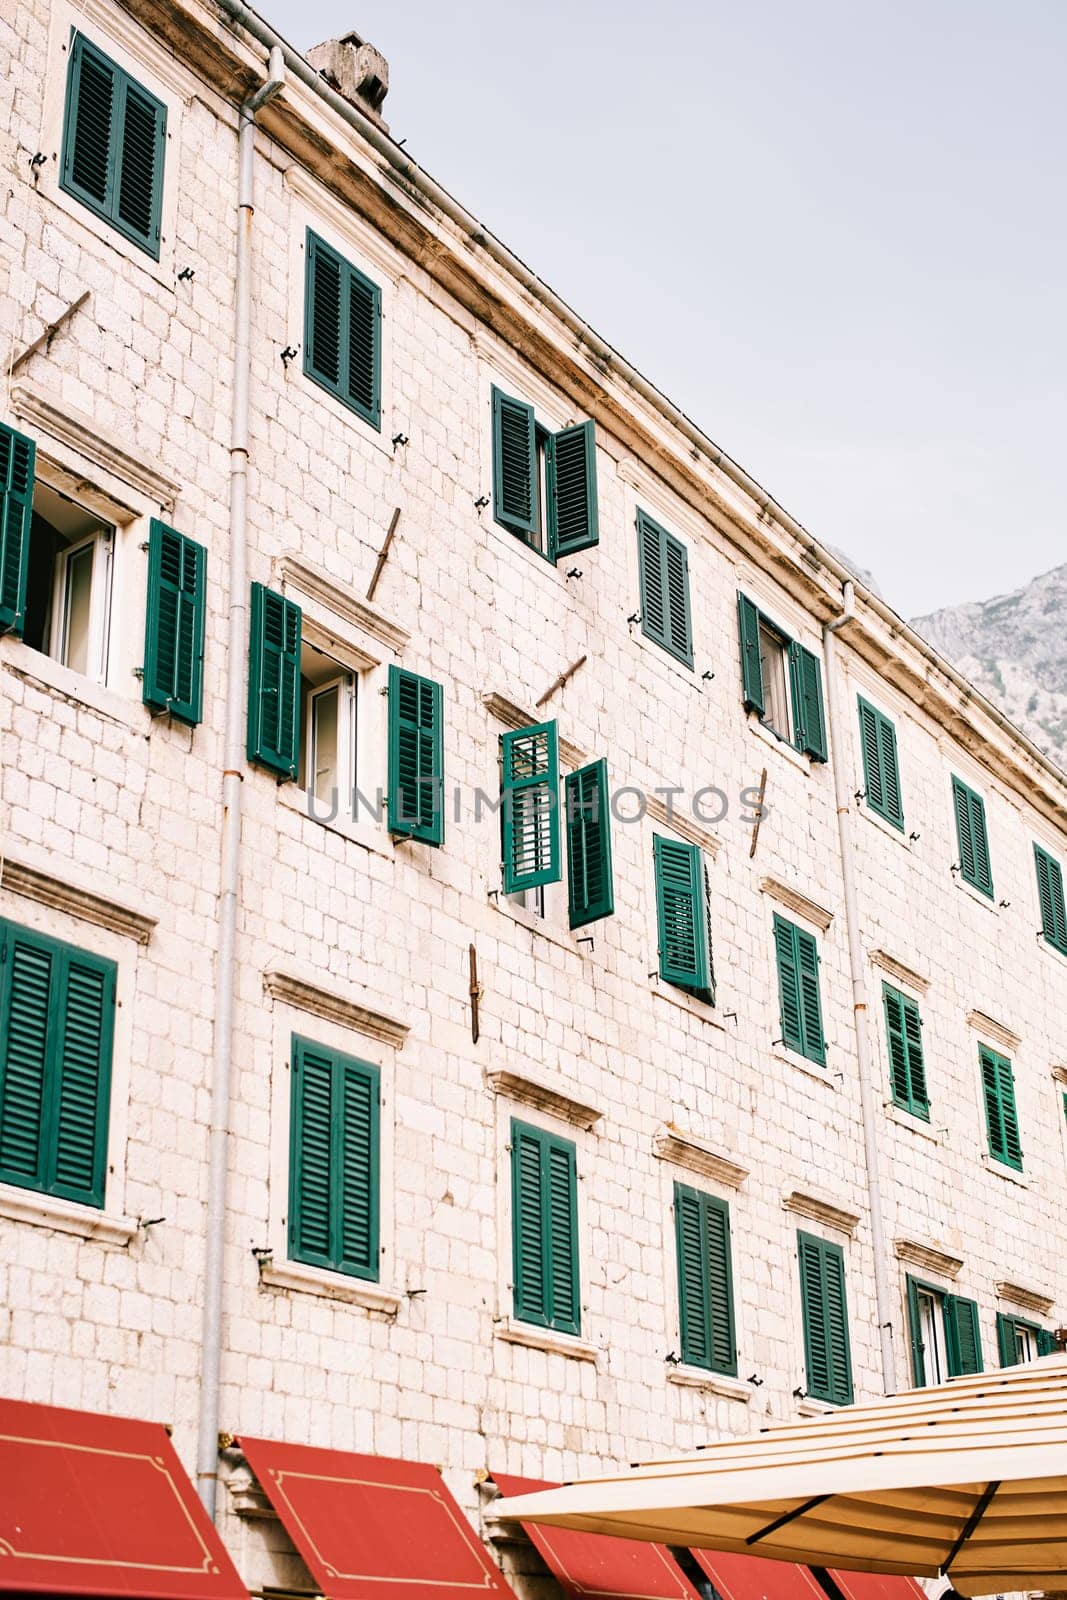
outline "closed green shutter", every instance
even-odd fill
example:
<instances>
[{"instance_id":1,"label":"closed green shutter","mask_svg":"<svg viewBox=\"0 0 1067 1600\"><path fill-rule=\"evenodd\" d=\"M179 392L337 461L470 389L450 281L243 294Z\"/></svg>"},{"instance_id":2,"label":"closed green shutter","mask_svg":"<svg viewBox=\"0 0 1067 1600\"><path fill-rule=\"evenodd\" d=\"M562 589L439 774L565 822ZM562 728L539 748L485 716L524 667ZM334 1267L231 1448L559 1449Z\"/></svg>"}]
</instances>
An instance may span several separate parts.
<instances>
[{"instance_id":1,"label":"closed green shutter","mask_svg":"<svg viewBox=\"0 0 1067 1600\"><path fill-rule=\"evenodd\" d=\"M248 725L247 758L287 778L295 778L298 772L301 727L300 704L300 675L302 615L299 606L255 582L251 587Z\"/></svg>"},{"instance_id":2,"label":"closed green shutter","mask_svg":"<svg viewBox=\"0 0 1067 1600\"><path fill-rule=\"evenodd\" d=\"M826 762L828 753L819 657L805 647L794 641L789 644L789 659L796 746L819 762Z\"/></svg>"},{"instance_id":3,"label":"closed green shutter","mask_svg":"<svg viewBox=\"0 0 1067 1600\"><path fill-rule=\"evenodd\" d=\"M813 936L776 914L773 923L779 990L782 1040L788 1046L820 1064L825 1064L825 1041L823 1035L818 971L819 959L816 941Z\"/></svg>"},{"instance_id":4,"label":"closed green shutter","mask_svg":"<svg viewBox=\"0 0 1067 1600\"><path fill-rule=\"evenodd\" d=\"M195 726L201 719L206 586L206 549L154 518L150 527L146 615L146 636L142 691L145 705Z\"/></svg>"},{"instance_id":5,"label":"closed green shutter","mask_svg":"<svg viewBox=\"0 0 1067 1600\"><path fill-rule=\"evenodd\" d=\"M979 1050L990 1154L997 1160L1017 1170L1022 1170L1022 1154L1014 1092L1013 1071L1011 1061L982 1044Z\"/></svg>"},{"instance_id":6,"label":"closed green shutter","mask_svg":"<svg viewBox=\"0 0 1067 1600\"><path fill-rule=\"evenodd\" d=\"M739 591L737 598L738 602L739 630L743 696L743 703L746 709L755 711L762 719L765 710L760 643L760 619L758 610L752 601Z\"/></svg>"},{"instance_id":7,"label":"closed green shutter","mask_svg":"<svg viewBox=\"0 0 1067 1600\"><path fill-rule=\"evenodd\" d=\"M504 734L501 739L503 884L506 895L560 880L561 872L558 739L555 720Z\"/></svg>"},{"instance_id":8,"label":"closed green shutter","mask_svg":"<svg viewBox=\"0 0 1067 1600\"><path fill-rule=\"evenodd\" d=\"M439 846L443 843L444 818L443 757L443 714L441 685L390 663L388 679L389 728L388 755L388 824L390 832Z\"/></svg>"},{"instance_id":9,"label":"closed green shutter","mask_svg":"<svg viewBox=\"0 0 1067 1600\"><path fill-rule=\"evenodd\" d=\"M653 835L659 946L659 974L663 980L688 991L714 1005L714 989L711 970L707 884L701 851L696 845Z\"/></svg>"},{"instance_id":10,"label":"closed green shutter","mask_svg":"<svg viewBox=\"0 0 1067 1600\"><path fill-rule=\"evenodd\" d=\"M612 914L614 910L607 762L602 759L567 775L564 786L568 864L568 898L570 927L578 927Z\"/></svg>"},{"instance_id":11,"label":"closed green shutter","mask_svg":"<svg viewBox=\"0 0 1067 1600\"><path fill-rule=\"evenodd\" d=\"M0 423L0 633L10 632L20 636L23 632L35 471L35 441Z\"/></svg>"},{"instance_id":12,"label":"closed green shutter","mask_svg":"<svg viewBox=\"0 0 1067 1600\"><path fill-rule=\"evenodd\" d=\"M977 1302L955 1295L945 1295L944 1300L944 1311L949 1372L950 1376L980 1373L983 1369Z\"/></svg>"},{"instance_id":13,"label":"closed green shutter","mask_svg":"<svg viewBox=\"0 0 1067 1600\"><path fill-rule=\"evenodd\" d=\"M576 1156L574 1144L514 1119L511 1128L513 1275L514 1315L521 1320L575 1335L580 1331L580 1299L577 1236L577 1193Z\"/></svg>"},{"instance_id":14,"label":"closed green shutter","mask_svg":"<svg viewBox=\"0 0 1067 1600\"><path fill-rule=\"evenodd\" d=\"M380 1074L376 1067L294 1036L292 1050L289 1248L291 1258L374 1281L379 1276L379 1204Z\"/></svg>"},{"instance_id":15,"label":"closed green shutter","mask_svg":"<svg viewBox=\"0 0 1067 1600\"><path fill-rule=\"evenodd\" d=\"M681 1354L683 1362L725 1374L737 1375L728 1205L723 1200L675 1183L674 1200L678 1269Z\"/></svg>"},{"instance_id":16,"label":"closed green shutter","mask_svg":"<svg viewBox=\"0 0 1067 1600\"><path fill-rule=\"evenodd\" d=\"M1065 902L1063 877L1060 863L1035 842L1034 849L1041 919L1041 930L1046 941L1063 954L1067 954L1067 909Z\"/></svg>"},{"instance_id":17,"label":"closed green shutter","mask_svg":"<svg viewBox=\"0 0 1067 1600\"><path fill-rule=\"evenodd\" d=\"M853 1394L843 1251L839 1246L803 1232L798 1232L798 1251L808 1393L811 1397L833 1404L850 1404Z\"/></svg>"},{"instance_id":18,"label":"closed green shutter","mask_svg":"<svg viewBox=\"0 0 1067 1600\"><path fill-rule=\"evenodd\" d=\"M859 696L858 701L864 776L867 803L871 809L898 828L904 828L895 728L891 720Z\"/></svg>"},{"instance_id":19,"label":"closed green shutter","mask_svg":"<svg viewBox=\"0 0 1067 1600\"><path fill-rule=\"evenodd\" d=\"M306 249L304 369L306 374L378 430L381 424L381 289L317 235L307 230Z\"/></svg>"},{"instance_id":20,"label":"closed green shutter","mask_svg":"<svg viewBox=\"0 0 1067 1600\"><path fill-rule=\"evenodd\" d=\"M992 898L993 888L986 824L984 802L976 792L954 776L952 782L954 811L956 822L961 874L964 880L985 895Z\"/></svg>"},{"instance_id":21,"label":"closed green shutter","mask_svg":"<svg viewBox=\"0 0 1067 1600\"><path fill-rule=\"evenodd\" d=\"M685 546L640 509L637 514L642 627L644 633L685 664L693 667L693 654L687 552Z\"/></svg>"},{"instance_id":22,"label":"closed green shutter","mask_svg":"<svg viewBox=\"0 0 1067 1600\"><path fill-rule=\"evenodd\" d=\"M0 1180L97 1207L104 1201L116 972L115 963L8 923L3 923L0 970Z\"/></svg>"},{"instance_id":23,"label":"closed green shutter","mask_svg":"<svg viewBox=\"0 0 1067 1600\"><path fill-rule=\"evenodd\" d=\"M598 526L595 432L594 424L591 420L565 429L547 438L546 445L547 516L549 553L553 560L596 545L599 539Z\"/></svg>"},{"instance_id":24,"label":"closed green shutter","mask_svg":"<svg viewBox=\"0 0 1067 1600\"><path fill-rule=\"evenodd\" d=\"M922 1040L921 1018L916 1002L887 984L882 985L891 1071L892 1096L894 1103L913 1114L928 1120L929 1114Z\"/></svg>"},{"instance_id":25,"label":"closed green shutter","mask_svg":"<svg viewBox=\"0 0 1067 1600\"><path fill-rule=\"evenodd\" d=\"M162 192L166 131L166 107L79 33L74 36L70 55L60 185L155 259L159 260Z\"/></svg>"},{"instance_id":26,"label":"closed green shutter","mask_svg":"<svg viewBox=\"0 0 1067 1600\"><path fill-rule=\"evenodd\" d=\"M532 406L505 394L494 385L492 393L494 517L502 525L520 534L535 534L538 529L537 454L535 417Z\"/></svg>"}]
</instances>

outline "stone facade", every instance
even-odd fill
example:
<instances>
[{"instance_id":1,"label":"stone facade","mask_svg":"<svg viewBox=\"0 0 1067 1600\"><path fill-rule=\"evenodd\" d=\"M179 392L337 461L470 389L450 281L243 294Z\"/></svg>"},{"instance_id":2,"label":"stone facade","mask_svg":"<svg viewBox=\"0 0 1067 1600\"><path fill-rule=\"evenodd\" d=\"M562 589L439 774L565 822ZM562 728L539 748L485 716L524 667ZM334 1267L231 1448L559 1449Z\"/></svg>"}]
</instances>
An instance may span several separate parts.
<instances>
[{"instance_id":1,"label":"stone facade","mask_svg":"<svg viewBox=\"0 0 1067 1600\"><path fill-rule=\"evenodd\" d=\"M480 1514L476 1477L494 1468L554 1479L695 1444L808 1410L797 1271L798 1226L844 1245L856 1394L881 1393L869 1201L833 773L843 763L849 795L863 790L856 693L894 718L907 825L895 831L856 799L851 828L866 971L897 1373L908 1382L907 1271L978 1300L986 1362L996 1364L996 1311L1064 1321L1065 960L1041 938L1032 842L1067 854L1065 780L864 590L838 640L841 740L820 765L773 736L742 708L735 595L739 589L820 657L822 624L843 605L838 564L617 370L340 118L334 105L291 75L256 137L248 576L301 602L308 637L359 678L358 773L364 793L386 784L384 673L395 660L443 685L448 812L442 849L394 840L370 818L349 829L312 820L298 787L245 768L220 1427L229 1431L438 1462L467 1513ZM0 1184L0 1393L168 1421L191 1470L196 1430L218 920L238 101L265 72L265 49L200 0L19 0L0 23L3 311L9 373L2 419L37 440L39 476L115 527L105 681L95 683L10 636L0 639L4 917L115 959L119 981L105 1206L101 1213ZM501 895L498 818L474 813L474 791L497 792L499 734L548 715L557 718L565 763L606 756L614 788L678 789L678 831L706 851L718 990L714 1009L659 981L651 836L672 830L662 793L642 820L613 825L615 915L574 934L550 892L544 917ZM286 1263L289 1061L293 1033L374 1062L382 1071L382 1269L377 1286ZM129 244L58 187L67 53L74 23L166 104L168 116L160 262ZM555 567L493 521L490 396L493 384L529 400L546 427L595 418L601 542ZM512 1318L508 1134L513 1114L567 1134L578 1146L582 1338L542 1335ZM141 701L147 527L156 514L208 547L204 716L195 729L150 716ZM305 239L309 226L382 287L382 428L374 429L304 376L301 359ZM718 1193L731 1207L739 1379L718 1379L667 1362L679 1340L671 1194L675 1179ZM688 548L695 666L688 670L641 633L635 513L643 507ZM771 917L776 909L818 935L828 1066L812 1066L781 1045ZM892 1108L880 994L884 978L920 999L931 1101L929 1124ZM978 1042L1012 1057L1024 1156L1018 1175L987 1157ZM990 901L957 881L952 774L985 795L996 896ZM295 1558L276 1525L238 1517L223 1499L224 1536L249 1583L297 1581ZM688 797L714 784L728 799L721 821L694 819ZM363 597L395 508L401 517L372 602ZM481 1038L472 1042L468 951L476 946ZM754 851L750 790L766 770L766 809ZM89 299L28 359L21 353L87 290ZM549 686L582 656L585 663L542 705Z\"/></svg>"}]
</instances>

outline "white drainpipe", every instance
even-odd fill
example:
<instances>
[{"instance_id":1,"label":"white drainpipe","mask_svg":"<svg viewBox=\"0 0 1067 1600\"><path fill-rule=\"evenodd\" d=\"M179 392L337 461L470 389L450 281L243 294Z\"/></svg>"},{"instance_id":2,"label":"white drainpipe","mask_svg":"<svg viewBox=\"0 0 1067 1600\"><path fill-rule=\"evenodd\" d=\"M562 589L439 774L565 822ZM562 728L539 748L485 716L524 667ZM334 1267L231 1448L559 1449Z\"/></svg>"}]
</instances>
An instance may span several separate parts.
<instances>
[{"instance_id":1,"label":"white drainpipe","mask_svg":"<svg viewBox=\"0 0 1067 1600\"><path fill-rule=\"evenodd\" d=\"M244 742L245 657L247 650L247 492L254 144L256 112L282 89L286 70L281 48L271 46L267 79L239 109L236 278L229 512L229 608L226 669L227 677L223 773L218 957L216 966L206 1242L196 1482L201 1499L210 1516L215 1514L217 1478L224 1263L232 1072L236 934L240 884L240 848Z\"/></svg>"},{"instance_id":2,"label":"white drainpipe","mask_svg":"<svg viewBox=\"0 0 1067 1600\"><path fill-rule=\"evenodd\" d=\"M893 1307L889 1281L878 1150L879 1108L872 1065L866 965L860 930L851 830L851 801L847 747L842 727L836 634L855 618L854 584L849 580L843 584L843 612L823 625L828 715L851 978L874 1267L876 1305L884 1392L896 1393L895 1355L893 1337Z\"/></svg>"}]
</instances>

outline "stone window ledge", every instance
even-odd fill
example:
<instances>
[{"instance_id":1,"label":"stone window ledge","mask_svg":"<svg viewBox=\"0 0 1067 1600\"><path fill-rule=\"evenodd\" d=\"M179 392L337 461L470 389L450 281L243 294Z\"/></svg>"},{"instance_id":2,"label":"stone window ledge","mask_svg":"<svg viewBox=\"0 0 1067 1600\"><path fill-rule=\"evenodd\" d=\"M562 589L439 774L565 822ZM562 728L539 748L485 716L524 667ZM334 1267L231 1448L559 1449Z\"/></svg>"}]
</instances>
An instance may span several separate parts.
<instances>
[{"instance_id":1,"label":"stone window ledge","mask_svg":"<svg viewBox=\"0 0 1067 1600\"><path fill-rule=\"evenodd\" d=\"M747 1404L752 1400L752 1388L748 1383L733 1377L694 1367L681 1365L670 1367L667 1373L667 1381L677 1386L698 1389L709 1394Z\"/></svg>"},{"instance_id":2,"label":"stone window ledge","mask_svg":"<svg viewBox=\"0 0 1067 1600\"><path fill-rule=\"evenodd\" d=\"M975 903L994 915L999 915L999 908L995 899L988 896L963 879L961 873L955 872L952 876L957 888Z\"/></svg>"},{"instance_id":3,"label":"stone window ledge","mask_svg":"<svg viewBox=\"0 0 1067 1600\"><path fill-rule=\"evenodd\" d=\"M75 705L91 710L108 721L133 733L144 735L150 724L148 713L140 701L125 698L113 689L105 687L13 637L6 637L3 642L4 666L9 672Z\"/></svg>"},{"instance_id":4,"label":"stone window ledge","mask_svg":"<svg viewBox=\"0 0 1067 1600\"><path fill-rule=\"evenodd\" d=\"M776 1044L772 1046L771 1052L774 1058L788 1064L834 1093L840 1086L838 1080L828 1067L821 1066L785 1046Z\"/></svg>"},{"instance_id":5,"label":"stone window ledge","mask_svg":"<svg viewBox=\"0 0 1067 1600\"><path fill-rule=\"evenodd\" d=\"M935 1145L940 1146L941 1140L937 1132L931 1127L930 1123L890 1101L886 1101L884 1107L885 1114L888 1120Z\"/></svg>"},{"instance_id":6,"label":"stone window ledge","mask_svg":"<svg viewBox=\"0 0 1067 1600\"><path fill-rule=\"evenodd\" d=\"M829 1403L810 1396L805 1396L797 1402L796 1409L798 1415L802 1417L812 1417L828 1415L836 1412L839 1408Z\"/></svg>"},{"instance_id":7,"label":"stone window ledge","mask_svg":"<svg viewBox=\"0 0 1067 1600\"><path fill-rule=\"evenodd\" d=\"M726 1032L724 1023L720 1021L714 1008L704 1001L656 975L650 979L649 986L651 993L660 1000L670 1004L701 1022L721 1032Z\"/></svg>"},{"instance_id":8,"label":"stone window ledge","mask_svg":"<svg viewBox=\"0 0 1067 1600\"><path fill-rule=\"evenodd\" d=\"M545 919L520 906L513 905L502 892L496 895L490 895L489 902L495 910L533 935L542 938L571 953L579 956L583 954L583 947L578 944L575 935L570 931L554 926Z\"/></svg>"},{"instance_id":9,"label":"stone window ledge","mask_svg":"<svg viewBox=\"0 0 1067 1600\"><path fill-rule=\"evenodd\" d=\"M390 860L395 859L394 841L385 830L367 822L361 822L351 818L320 816L315 813L313 800L309 807L307 791L297 784L282 784L279 789L279 801L289 809L318 827L329 831L365 850Z\"/></svg>"},{"instance_id":10,"label":"stone window ledge","mask_svg":"<svg viewBox=\"0 0 1067 1600\"><path fill-rule=\"evenodd\" d=\"M563 1334L531 1324L520 1323L509 1318L497 1324L494 1330L494 1337L503 1342L540 1350L577 1360L588 1362L598 1368L600 1360L600 1351L595 1345L577 1336Z\"/></svg>"},{"instance_id":11,"label":"stone window ledge","mask_svg":"<svg viewBox=\"0 0 1067 1600\"><path fill-rule=\"evenodd\" d=\"M791 744L773 732L763 723L755 712L749 712L748 717L748 725L751 732L765 745L779 754L805 776L810 777L812 773L812 763L810 757L799 751Z\"/></svg>"},{"instance_id":12,"label":"stone window ledge","mask_svg":"<svg viewBox=\"0 0 1067 1600\"><path fill-rule=\"evenodd\" d=\"M10 1220L25 1222L108 1244L126 1246L142 1231L139 1220L105 1212L71 1201L12 1186L0 1185L0 1216Z\"/></svg>"},{"instance_id":13,"label":"stone window ledge","mask_svg":"<svg viewBox=\"0 0 1067 1600\"><path fill-rule=\"evenodd\" d=\"M1025 1174L1010 1167L995 1158L987 1152L982 1152L981 1159L985 1169L1006 1181L1024 1189L1030 1189L1030 1183Z\"/></svg>"},{"instance_id":14,"label":"stone window ledge","mask_svg":"<svg viewBox=\"0 0 1067 1600\"><path fill-rule=\"evenodd\" d=\"M395 1315L404 1300L403 1293L369 1281L291 1261L275 1262L271 1257L260 1260L260 1285L267 1288L307 1293L362 1306L366 1309Z\"/></svg>"}]
</instances>

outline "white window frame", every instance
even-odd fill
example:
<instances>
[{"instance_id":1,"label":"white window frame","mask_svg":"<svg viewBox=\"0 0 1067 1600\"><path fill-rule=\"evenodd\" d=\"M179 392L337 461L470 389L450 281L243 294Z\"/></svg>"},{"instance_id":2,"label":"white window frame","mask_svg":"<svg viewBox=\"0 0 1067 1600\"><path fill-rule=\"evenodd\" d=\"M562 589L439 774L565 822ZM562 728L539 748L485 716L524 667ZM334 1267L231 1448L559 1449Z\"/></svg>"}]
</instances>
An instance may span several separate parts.
<instances>
[{"instance_id":1,"label":"white window frame","mask_svg":"<svg viewBox=\"0 0 1067 1600\"><path fill-rule=\"evenodd\" d=\"M57 553L53 583L48 656L71 671L79 672L67 660L67 638L70 619L68 585L71 559L91 545L93 551L88 629L87 664L82 675L99 684L107 683L114 540L114 530L106 526L70 544Z\"/></svg>"},{"instance_id":2,"label":"white window frame","mask_svg":"<svg viewBox=\"0 0 1067 1600\"><path fill-rule=\"evenodd\" d=\"M789 744L794 742L795 724L788 645L779 628L760 613L758 620L761 668L764 691L764 713L760 721L769 731ZM770 675L763 670L769 649L774 651L773 689L770 682ZM772 709L781 711L782 727L777 716L772 720ZM780 698L782 706L772 708L772 701Z\"/></svg>"},{"instance_id":3,"label":"white window frame","mask_svg":"<svg viewBox=\"0 0 1067 1600\"><path fill-rule=\"evenodd\" d=\"M945 1322L944 1293L916 1283L915 1293L919 1311L919 1335L923 1348L923 1379L925 1385L942 1383L948 1379L948 1354ZM931 1370L930 1353L938 1363L936 1372ZM929 1329L930 1339L926 1338Z\"/></svg>"},{"instance_id":4,"label":"white window frame","mask_svg":"<svg viewBox=\"0 0 1067 1600\"><path fill-rule=\"evenodd\" d=\"M358 673L342 668L337 675L307 690L307 712L305 734L305 791L311 804L332 807L329 799L324 800L316 794L316 701L335 690L338 695L336 749L337 791L337 817L347 822L355 820L355 790L357 786L359 742L358 707L360 696Z\"/></svg>"}]
</instances>

